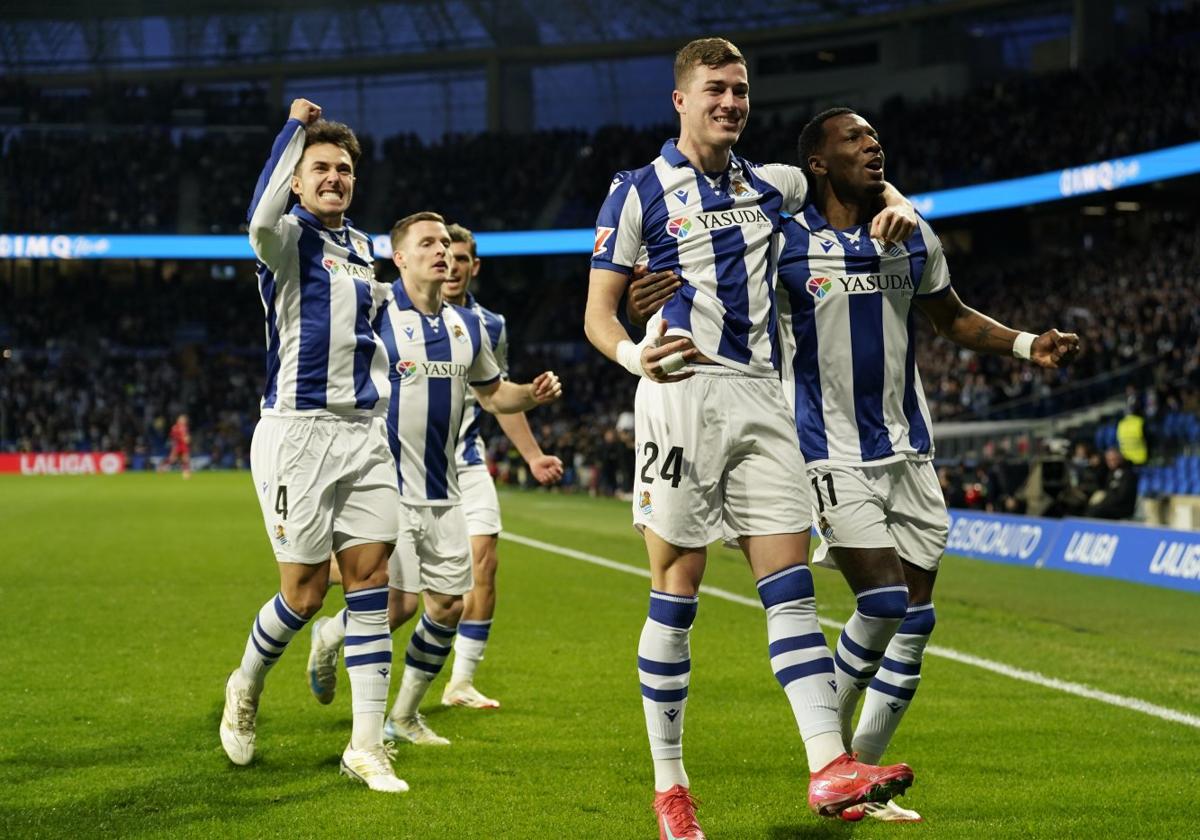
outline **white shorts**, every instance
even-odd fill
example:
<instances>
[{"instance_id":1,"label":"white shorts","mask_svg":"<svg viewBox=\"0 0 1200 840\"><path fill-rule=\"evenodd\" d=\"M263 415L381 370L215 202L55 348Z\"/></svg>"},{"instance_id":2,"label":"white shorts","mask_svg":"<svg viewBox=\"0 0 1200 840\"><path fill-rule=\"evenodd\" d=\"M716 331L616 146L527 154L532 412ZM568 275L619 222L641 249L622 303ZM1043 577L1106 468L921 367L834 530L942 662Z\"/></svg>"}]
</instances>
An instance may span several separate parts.
<instances>
[{"instance_id":1,"label":"white shorts","mask_svg":"<svg viewBox=\"0 0 1200 840\"><path fill-rule=\"evenodd\" d=\"M808 469L813 497L813 516L821 541L812 560L816 564L835 569L828 547L863 548L894 548L902 559L926 570L937 571L947 541L949 520L941 489L932 461L905 460L877 466L851 466L821 465Z\"/></svg>"},{"instance_id":2,"label":"white shorts","mask_svg":"<svg viewBox=\"0 0 1200 840\"><path fill-rule=\"evenodd\" d=\"M389 562L389 587L414 594L425 590L448 595L463 595L473 587L472 562L466 519L461 505L437 506L400 503L399 508L401 522L397 541Z\"/></svg>"},{"instance_id":3,"label":"white shorts","mask_svg":"<svg viewBox=\"0 0 1200 840\"><path fill-rule=\"evenodd\" d=\"M358 417L314 416L292 417L266 415L260 419L254 431L251 448L251 469L267 533L278 561L315 565L328 560L331 551L366 542L394 543L398 526L396 510L399 503L397 476L382 417Z\"/></svg>"},{"instance_id":4,"label":"white shorts","mask_svg":"<svg viewBox=\"0 0 1200 840\"><path fill-rule=\"evenodd\" d=\"M486 467L480 466L458 470L458 481L462 502L470 536L485 536L498 535L502 529L499 501L493 480Z\"/></svg>"},{"instance_id":5,"label":"white shorts","mask_svg":"<svg viewBox=\"0 0 1200 840\"><path fill-rule=\"evenodd\" d=\"M696 375L679 383L661 384L642 378L635 399L636 455L633 508L634 525L640 530L648 528L672 545L684 548L703 547L727 533L738 536L801 533L810 529L810 500L792 412L787 406L780 381L773 378L754 378L718 365L693 365Z\"/></svg>"}]
</instances>

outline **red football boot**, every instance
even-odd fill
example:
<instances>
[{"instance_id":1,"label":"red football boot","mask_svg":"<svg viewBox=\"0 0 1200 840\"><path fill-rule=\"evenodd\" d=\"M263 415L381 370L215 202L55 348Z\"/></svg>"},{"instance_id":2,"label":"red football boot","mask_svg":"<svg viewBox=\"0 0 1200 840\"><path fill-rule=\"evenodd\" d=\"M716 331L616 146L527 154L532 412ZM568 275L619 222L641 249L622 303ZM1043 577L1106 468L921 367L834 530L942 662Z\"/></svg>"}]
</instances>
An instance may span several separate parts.
<instances>
[{"instance_id":1,"label":"red football boot","mask_svg":"<svg viewBox=\"0 0 1200 840\"><path fill-rule=\"evenodd\" d=\"M904 764L877 766L860 763L848 754L843 754L816 773L811 774L808 799L810 808L821 816L836 817L847 808L866 802L886 802L905 791L912 783L914 775L910 767Z\"/></svg>"},{"instance_id":2,"label":"red football boot","mask_svg":"<svg viewBox=\"0 0 1200 840\"><path fill-rule=\"evenodd\" d=\"M658 818L660 833L660 840L706 840L706 836L696 820L696 809L698 802L691 795L688 788L681 785L675 785L666 791L656 794L653 806Z\"/></svg>"}]
</instances>

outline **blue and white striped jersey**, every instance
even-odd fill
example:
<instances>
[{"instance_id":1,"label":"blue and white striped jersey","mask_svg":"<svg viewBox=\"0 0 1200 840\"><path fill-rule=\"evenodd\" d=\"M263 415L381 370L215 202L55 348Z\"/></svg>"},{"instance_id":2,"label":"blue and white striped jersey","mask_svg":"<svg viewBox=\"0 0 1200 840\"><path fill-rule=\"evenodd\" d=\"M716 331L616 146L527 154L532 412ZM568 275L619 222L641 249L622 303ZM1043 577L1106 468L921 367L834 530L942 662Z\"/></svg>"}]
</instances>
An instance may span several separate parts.
<instances>
[{"instance_id":1,"label":"blue and white striped jersey","mask_svg":"<svg viewBox=\"0 0 1200 840\"><path fill-rule=\"evenodd\" d=\"M384 349L370 324L387 299L387 286L374 281L372 241L369 236L349 225L332 231L299 205L286 213L292 174L303 153L306 129L298 120L289 120L275 141L257 185L248 215L250 243L257 257L257 273L266 322L266 382L261 403L262 414L348 414L381 413L387 404L389 389Z\"/></svg>"},{"instance_id":2,"label":"blue and white striped jersey","mask_svg":"<svg viewBox=\"0 0 1200 840\"><path fill-rule=\"evenodd\" d=\"M459 470L486 467L486 445L480 434L481 418L483 410L473 392L468 389L462 424L459 434L459 444L456 450L456 460ZM502 378L508 379L507 344L507 331L504 317L483 307L468 293L465 307L476 315L483 324L485 337L491 348Z\"/></svg>"},{"instance_id":3,"label":"blue and white striped jersey","mask_svg":"<svg viewBox=\"0 0 1200 840\"><path fill-rule=\"evenodd\" d=\"M592 266L628 274L635 264L646 261L651 271L673 269L684 283L647 327L655 331L660 317L668 321L668 335L689 336L703 355L754 376L774 375L780 367L776 340L775 271L771 241L781 222L781 213L797 213L807 197L807 181L801 169L780 164L754 165L733 155L728 169L720 173L702 173L696 169L670 140L663 145L660 156L645 168L617 173L598 217Z\"/></svg>"},{"instance_id":4,"label":"blue and white striped jersey","mask_svg":"<svg viewBox=\"0 0 1200 840\"><path fill-rule=\"evenodd\" d=\"M408 504L446 506L460 503L455 455L468 385L485 385L499 380L500 372L478 316L467 309L444 303L438 315L426 315L415 308L400 279L392 285L393 298L376 318L375 325L386 349L393 395L386 414L389 443L395 460L401 497Z\"/></svg>"},{"instance_id":5,"label":"blue and white striped jersey","mask_svg":"<svg viewBox=\"0 0 1200 840\"><path fill-rule=\"evenodd\" d=\"M794 400L800 446L807 464L883 464L908 458L925 459L934 457L930 417L915 360L914 297L937 297L950 292L950 278L942 247L930 226L920 218L918 231L905 243L887 248L870 237L867 225L835 231L813 205L784 225L779 240L780 339L784 350L784 378L789 401Z\"/></svg>"}]
</instances>

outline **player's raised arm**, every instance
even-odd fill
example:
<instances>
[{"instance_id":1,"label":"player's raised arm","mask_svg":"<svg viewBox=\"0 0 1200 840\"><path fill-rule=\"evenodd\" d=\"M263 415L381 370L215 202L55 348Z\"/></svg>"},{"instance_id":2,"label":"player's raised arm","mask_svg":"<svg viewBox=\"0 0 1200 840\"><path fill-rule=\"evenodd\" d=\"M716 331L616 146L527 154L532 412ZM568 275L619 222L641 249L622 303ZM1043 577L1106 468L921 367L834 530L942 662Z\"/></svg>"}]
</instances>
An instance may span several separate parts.
<instances>
[{"instance_id":1,"label":"player's raised arm","mask_svg":"<svg viewBox=\"0 0 1200 840\"><path fill-rule=\"evenodd\" d=\"M278 263L282 238L281 220L287 209L294 171L304 152L305 128L320 118L321 108L306 99L297 99L292 102L288 121L274 141L271 152L258 181L248 212L248 228L250 243L257 257L268 266L275 267Z\"/></svg>"},{"instance_id":2,"label":"player's raised arm","mask_svg":"<svg viewBox=\"0 0 1200 840\"><path fill-rule=\"evenodd\" d=\"M917 306L929 317L938 333L959 345L981 353L1008 355L1030 360L1041 367L1058 368L1070 363L1081 349L1078 335L1051 329L1039 335L1018 331L1001 324L990 317L964 304L952 288L947 293L939 297L916 299Z\"/></svg>"}]
</instances>

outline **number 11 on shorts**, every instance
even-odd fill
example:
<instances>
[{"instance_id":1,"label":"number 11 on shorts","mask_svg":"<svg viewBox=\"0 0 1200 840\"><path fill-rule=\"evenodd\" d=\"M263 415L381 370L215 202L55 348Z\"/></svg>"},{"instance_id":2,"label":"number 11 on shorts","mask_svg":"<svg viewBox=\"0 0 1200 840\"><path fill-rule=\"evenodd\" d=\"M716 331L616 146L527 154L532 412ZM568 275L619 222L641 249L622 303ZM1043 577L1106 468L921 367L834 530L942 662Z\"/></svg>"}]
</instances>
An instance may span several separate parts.
<instances>
[{"instance_id":1,"label":"number 11 on shorts","mask_svg":"<svg viewBox=\"0 0 1200 840\"><path fill-rule=\"evenodd\" d=\"M813 476L811 482L818 507L818 513L824 512L825 508L825 503L822 496L819 479L824 479L827 489L827 494L829 501L829 507L836 507L837 501L832 473L826 473L822 476Z\"/></svg>"}]
</instances>

